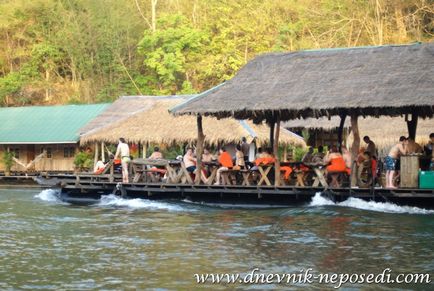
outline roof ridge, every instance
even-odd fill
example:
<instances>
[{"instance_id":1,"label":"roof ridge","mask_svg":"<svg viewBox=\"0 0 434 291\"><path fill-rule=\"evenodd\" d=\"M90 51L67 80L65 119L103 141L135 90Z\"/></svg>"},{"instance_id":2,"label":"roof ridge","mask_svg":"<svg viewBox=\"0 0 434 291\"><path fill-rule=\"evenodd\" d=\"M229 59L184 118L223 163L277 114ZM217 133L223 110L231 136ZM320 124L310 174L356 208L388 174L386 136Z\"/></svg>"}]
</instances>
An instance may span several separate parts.
<instances>
[{"instance_id":1,"label":"roof ridge","mask_svg":"<svg viewBox=\"0 0 434 291\"><path fill-rule=\"evenodd\" d=\"M202 98L206 96L210 93L217 89L221 86L225 84L227 82L223 82L207 90L192 97L186 101L181 103L169 109L169 112L173 114L178 110L189 103L197 100Z\"/></svg>"},{"instance_id":2,"label":"roof ridge","mask_svg":"<svg viewBox=\"0 0 434 291\"><path fill-rule=\"evenodd\" d=\"M50 105L36 105L20 106L4 107L0 107L0 111L2 109L10 109L37 108L45 108L64 107L85 106L90 106L105 105L109 105L113 103L111 103L105 102L107 103L101 103L83 104L68 104Z\"/></svg>"}]
</instances>

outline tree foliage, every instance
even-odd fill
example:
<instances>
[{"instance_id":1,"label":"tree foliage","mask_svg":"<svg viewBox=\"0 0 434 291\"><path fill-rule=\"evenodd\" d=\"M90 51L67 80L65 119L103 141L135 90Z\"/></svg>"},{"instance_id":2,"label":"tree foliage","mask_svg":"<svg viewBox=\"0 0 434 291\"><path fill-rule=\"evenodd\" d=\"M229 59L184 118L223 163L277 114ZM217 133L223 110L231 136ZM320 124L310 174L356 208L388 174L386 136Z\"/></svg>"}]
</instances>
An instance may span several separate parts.
<instances>
[{"instance_id":1,"label":"tree foliage","mask_svg":"<svg viewBox=\"0 0 434 291\"><path fill-rule=\"evenodd\" d=\"M0 98L0 105L7 106L31 104L87 103L111 101L121 95L145 94L150 95L179 94L200 92L231 78L247 61L264 52L341 47L410 43L416 41L432 41L434 37L434 0L202 0L2 0L0 4Z\"/></svg>"}]
</instances>

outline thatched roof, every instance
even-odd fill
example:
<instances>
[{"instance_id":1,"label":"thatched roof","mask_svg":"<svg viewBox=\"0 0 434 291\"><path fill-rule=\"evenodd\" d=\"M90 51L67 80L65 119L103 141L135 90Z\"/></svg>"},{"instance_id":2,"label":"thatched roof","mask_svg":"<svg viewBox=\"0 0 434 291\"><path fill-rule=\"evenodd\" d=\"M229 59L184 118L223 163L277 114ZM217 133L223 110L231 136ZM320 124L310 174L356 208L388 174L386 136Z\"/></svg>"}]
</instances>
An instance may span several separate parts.
<instances>
[{"instance_id":1,"label":"thatched roof","mask_svg":"<svg viewBox=\"0 0 434 291\"><path fill-rule=\"evenodd\" d=\"M91 131L95 131L100 129L111 123L123 120L137 113L142 111L147 110L153 105L148 102L143 102L142 96L124 96L119 99L111 106L110 106L96 118L90 122L80 129L80 134L86 134Z\"/></svg>"},{"instance_id":2,"label":"thatched roof","mask_svg":"<svg viewBox=\"0 0 434 291\"><path fill-rule=\"evenodd\" d=\"M408 136L407 124L406 123L404 117L382 117L378 118L368 117L366 118L360 118L358 122L360 134L361 137L368 135L376 144L380 148L388 148L396 142L400 136ZM282 125L289 129L294 129L303 128L329 131L330 130L335 130L339 127L340 121L340 117L333 117L329 120L328 118L322 118L316 119L312 118L303 120L290 120ZM425 144L428 142L430 133L434 132L434 119L419 119L418 122L416 140L418 143ZM347 118L344 125L346 129L351 127L349 118Z\"/></svg>"},{"instance_id":3,"label":"thatched roof","mask_svg":"<svg viewBox=\"0 0 434 291\"><path fill-rule=\"evenodd\" d=\"M170 114L168 109L187 100L190 96L137 96L133 97L122 97L112 104L108 112L119 112L120 110L131 111L129 107L134 107L139 103L142 109L132 114L117 121L106 122L106 116L102 115L102 121L96 120L94 124L98 125L96 128L81 136L81 143L98 142L103 142L116 143L120 137L124 137L128 142L147 142L155 144L170 144L188 142L195 142L197 138L197 133L196 118L191 116L182 116L176 117ZM260 144L268 142L269 136L269 127L266 125L256 125L249 121L243 121L232 119L217 120L217 119L210 117L203 118L203 125L206 143L211 144L238 142L243 136L250 140L255 139ZM287 130L282 128L280 141L285 144L292 144L302 146L306 146L303 138ZM100 125L106 123L104 127Z\"/></svg>"},{"instance_id":4,"label":"thatched roof","mask_svg":"<svg viewBox=\"0 0 434 291\"><path fill-rule=\"evenodd\" d=\"M282 120L337 115L341 113L377 116L384 115L395 116L416 111L423 117L432 117L434 112L434 43L398 45L302 51L285 53L271 53L262 55L251 61L239 71L234 78L172 109L173 113L178 115L189 114L213 115L221 118L232 116L240 119L273 120L276 113L280 114Z\"/></svg>"}]
</instances>

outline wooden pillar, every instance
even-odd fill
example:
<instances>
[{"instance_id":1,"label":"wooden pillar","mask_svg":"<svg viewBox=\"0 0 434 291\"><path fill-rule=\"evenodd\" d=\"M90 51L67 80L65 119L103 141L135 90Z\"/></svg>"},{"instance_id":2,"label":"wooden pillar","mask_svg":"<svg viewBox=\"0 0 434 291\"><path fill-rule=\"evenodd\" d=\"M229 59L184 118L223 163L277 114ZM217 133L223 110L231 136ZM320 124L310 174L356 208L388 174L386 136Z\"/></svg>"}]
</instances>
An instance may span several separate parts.
<instances>
[{"instance_id":1,"label":"wooden pillar","mask_svg":"<svg viewBox=\"0 0 434 291\"><path fill-rule=\"evenodd\" d=\"M201 180L202 172L202 166L201 161L203 152L204 144L204 138L202 122L202 116L198 114L197 119L197 127L198 131L197 144L197 168L195 180L195 184L200 184Z\"/></svg>"},{"instance_id":2,"label":"wooden pillar","mask_svg":"<svg viewBox=\"0 0 434 291\"><path fill-rule=\"evenodd\" d=\"M272 150L274 147L274 134L275 124L275 120L274 120L269 123L270 129L270 146Z\"/></svg>"},{"instance_id":3,"label":"wooden pillar","mask_svg":"<svg viewBox=\"0 0 434 291\"><path fill-rule=\"evenodd\" d=\"M142 158L145 159L146 159L147 150L147 146L148 142L144 142L142 146Z\"/></svg>"},{"instance_id":4,"label":"wooden pillar","mask_svg":"<svg viewBox=\"0 0 434 291\"><path fill-rule=\"evenodd\" d=\"M360 137L358 125L358 115L356 114L352 114L351 117L351 126L353 137L353 143L351 148L352 160L352 165L354 165L354 162L357 158L360 146ZM351 173L351 186L356 186L357 184L357 179L354 166L352 166Z\"/></svg>"},{"instance_id":5,"label":"wooden pillar","mask_svg":"<svg viewBox=\"0 0 434 291\"><path fill-rule=\"evenodd\" d=\"M416 134L418 119L418 114L416 113L411 113L412 117L410 121L408 115L406 115L405 120L407 122L408 134L411 139L416 140Z\"/></svg>"},{"instance_id":6,"label":"wooden pillar","mask_svg":"<svg viewBox=\"0 0 434 291\"><path fill-rule=\"evenodd\" d=\"M101 144L101 161L105 163L105 144L103 141Z\"/></svg>"},{"instance_id":7,"label":"wooden pillar","mask_svg":"<svg viewBox=\"0 0 434 291\"><path fill-rule=\"evenodd\" d=\"M340 124L338 130L338 147L340 152L342 152L342 140L343 132L346 116L346 114L344 114L339 117L341 117Z\"/></svg>"},{"instance_id":8,"label":"wooden pillar","mask_svg":"<svg viewBox=\"0 0 434 291\"><path fill-rule=\"evenodd\" d=\"M279 186L280 184L280 162L278 152L279 141L280 129L280 115L278 115L276 121L275 134L273 148L273 152L275 159L275 186Z\"/></svg>"},{"instance_id":9,"label":"wooden pillar","mask_svg":"<svg viewBox=\"0 0 434 291\"><path fill-rule=\"evenodd\" d=\"M110 171L109 182L114 182L114 162L113 162L110 167Z\"/></svg>"},{"instance_id":10,"label":"wooden pillar","mask_svg":"<svg viewBox=\"0 0 434 291\"><path fill-rule=\"evenodd\" d=\"M95 146L94 161L94 167L92 168L95 168L98 161L98 157L99 157L98 151L99 147L97 142L95 142Z\"/></svg>"},{"instance_id":11,"label":"wooden pillar","mask_svg":"<svg viewBox=\"0 0 434 291\"><path fill-rule=\"evenodd\" d=\"M283 161L286 162L288 161L287 154L287 145L285 145L284 148L283 157Z\"/></svg>"}]
</instances>

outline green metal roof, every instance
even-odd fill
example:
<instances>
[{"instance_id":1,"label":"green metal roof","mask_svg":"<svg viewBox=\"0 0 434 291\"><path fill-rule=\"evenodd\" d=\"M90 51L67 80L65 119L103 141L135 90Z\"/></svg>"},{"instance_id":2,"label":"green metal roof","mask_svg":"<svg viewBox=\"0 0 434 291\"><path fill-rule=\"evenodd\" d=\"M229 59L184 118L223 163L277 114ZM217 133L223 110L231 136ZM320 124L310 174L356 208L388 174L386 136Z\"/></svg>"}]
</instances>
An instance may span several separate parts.
<instances>
[{"instance_id":1,"label":"green metal roof","mask_svg":"<svg viewBox=\"0 0 434 291\"><path fill-rule=\"evenodd\" d=\"M36 144L59 143L76 143L79 139L80 129L98 115L104 111L109 104L94 104L92 105L76 105L54 106L8 107L10 108L0 108L0 144Z\"/></svg>"}]
</instances>

